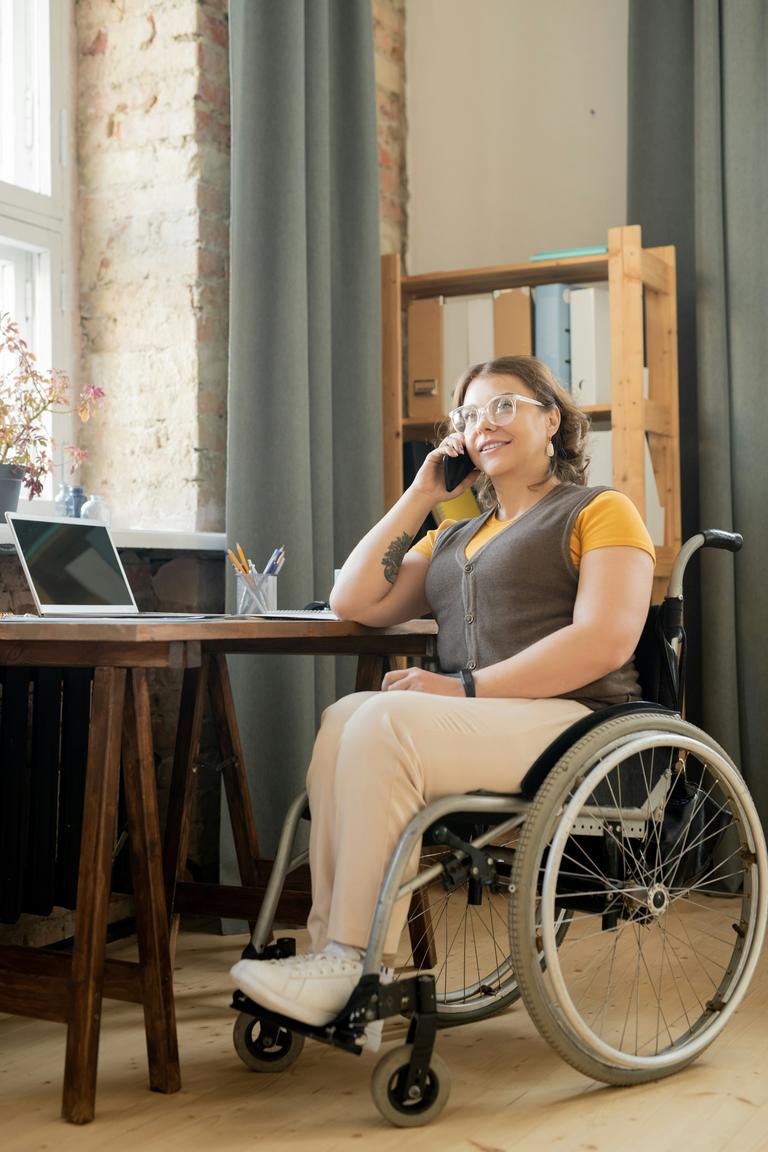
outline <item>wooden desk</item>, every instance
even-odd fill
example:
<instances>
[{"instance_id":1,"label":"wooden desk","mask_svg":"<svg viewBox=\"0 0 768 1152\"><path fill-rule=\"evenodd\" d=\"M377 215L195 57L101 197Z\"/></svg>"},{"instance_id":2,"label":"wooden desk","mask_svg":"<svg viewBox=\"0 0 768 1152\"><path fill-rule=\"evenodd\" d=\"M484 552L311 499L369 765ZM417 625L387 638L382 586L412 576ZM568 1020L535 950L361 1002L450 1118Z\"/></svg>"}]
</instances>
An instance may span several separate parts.
<instances>
[{"instance_id":1,"label":"wooden desk","mask_svg":"<svg viewBox=\"0 0 768 1152\"><path fill-rule=\"evenodd\" d=\"M257 848L225 658L226 652L353 653L359 656L358 686L376 686L384 664L394 655L422 655L430 653L434 626L424 621L380 631L335 621L273 621L226 618L196 621L80 621L0 620L0 666L94 668L73 949L72 955L10 946L0 947L0 1011L67 1023L62 1113L67 1120L83 1124L93 1119L101 1005L104 996L143 1004L151 1089L171 1093L181 1088L173 998L169 912L175 898L176 880L186 841L190 785L205 691L210 692L222 747L227 753L227 794L236 829L241 876L246 884L253 878ZM161 852L147 669L176 668L183 672L182 704L164 857ZM118 798L121 753L139 949L139 963L105 960L107 913Z\"/></svg>"}]
</instances>

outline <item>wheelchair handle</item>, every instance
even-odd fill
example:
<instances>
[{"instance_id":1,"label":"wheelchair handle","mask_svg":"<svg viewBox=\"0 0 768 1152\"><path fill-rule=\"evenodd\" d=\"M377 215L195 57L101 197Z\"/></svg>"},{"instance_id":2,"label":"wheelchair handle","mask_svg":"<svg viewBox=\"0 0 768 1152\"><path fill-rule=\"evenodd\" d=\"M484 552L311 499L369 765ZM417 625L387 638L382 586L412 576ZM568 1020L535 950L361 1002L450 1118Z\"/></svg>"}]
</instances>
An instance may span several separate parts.
<instances>
[{"instance_id":1,"label":"wheelchair handle","mask_svg":"<svg viewBox=\"0 0 768 1152\"><path fill-rule=\"evenodd\" d=\"M704 538L704 542L703 547L709 547L723 549L734 553L739 551L742 547L743 543L743 536L739 533L728 532L721 530L712 529L708 530L703 530L701 534Z\"/></svg>"},{"instance_id":2,"label":"wheelchair handle","mask_svg":"<svg viewBox=\"0 0 768 1152\"><path fill-rule=\"evenodd\" d=\"M740 550L743 544L742 534L709 528L689 538L682 546L675 560L670 577L668 597L682 599L683 579L688 562L695 552L704 547L709 547L727 550L734 553Z\"/></svg>"}]
</instances>

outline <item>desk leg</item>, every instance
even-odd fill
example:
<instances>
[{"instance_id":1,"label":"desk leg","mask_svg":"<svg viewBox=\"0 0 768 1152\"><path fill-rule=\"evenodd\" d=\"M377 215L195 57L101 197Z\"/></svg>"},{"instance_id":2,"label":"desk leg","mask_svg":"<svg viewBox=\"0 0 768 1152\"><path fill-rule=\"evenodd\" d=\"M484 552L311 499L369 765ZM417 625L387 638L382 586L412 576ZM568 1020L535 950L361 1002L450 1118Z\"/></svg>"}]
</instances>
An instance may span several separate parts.
<instances>
[{"instance_id":1,"label":"desk leg","mask_svg":"<svg viewBox=\"0 0 768 1152\"><path fill-rule=\"evenodd\" d=\"M407 657L390 656L379 654L361 654L358 658L355 691L380 691L383 677L387 671L398 668L403 669L407 667Z\"/></svg>"},{"instance_id":2,"label":"desk leg","mask_svg":"<svg viewBox=\"0 0 768 1152\"><path fill-rule=\"evenodd\" d=\"M171 952L174 956L180 916L174 913L175 888L185 866L188 849L192 801L192 789L196 760L199 750L205 696L207 689L209 657L204 657L200 667L185 669L182 691L166 822L164 848L164 870L167 906L170 917Z\"/></svg>"},{"instance_id":3,"label":"desk leg","mask_svg":"<svg viewBox=\"0 0 768 1152\"><path fill-rule=\"evenodd\" d=\"M121 735L126 677L124 669L97 668L94 674L79 869L62 1109L63 1118L75 1123L88 1123L94 1118L96 1078L112 856L115 835Z\"/></svg>"},{"instance_id":4,"label":"desk leg","mask_svg":"<svg viewBox=\"0 0 768 1152\"><path fill-rule=\"evenodd\" d=\"M222 761L222 771L241 882L245 887L257 886L256 861L259 855L257 837L251 804L245 765L225 654L216 654L210 659L209 672L210 700L217 730Z\"/></svg>"},{"instance_id":5,"label":"desk leg","mask_svg":"<svg viewBox=\"0 0 768 1152\"><path fill-rule=\"evenodd\" d=\"M161 847L147 676L145 669L131 669L127 694L123 749L125 798L134 889L135 908L149 1067L150 1087L156 1091L171 1093L179 1090L181 1086L174 1005L168 919L162 868Z\"/></svg>"}]
</instances>

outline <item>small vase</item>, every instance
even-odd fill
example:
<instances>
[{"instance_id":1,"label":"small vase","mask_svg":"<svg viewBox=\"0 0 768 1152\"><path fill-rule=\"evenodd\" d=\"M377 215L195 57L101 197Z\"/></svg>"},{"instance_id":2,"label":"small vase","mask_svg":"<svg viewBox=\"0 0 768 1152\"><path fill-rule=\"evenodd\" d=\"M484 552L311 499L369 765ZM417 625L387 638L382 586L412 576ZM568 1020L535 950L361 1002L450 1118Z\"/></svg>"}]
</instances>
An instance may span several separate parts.
<instances>
[{"instance_id":1,"label":"small vase","mask_svg":"<svg viewBox=\"0 0 768 1152\"><path fill-rule=\"evenodd\" d=\"M24 468L10 464L0 464L0 517L7 511L16 512L18 505L21 485L24 475Z\"/></svg>"},{"instance_id":2,"label":"small vase","mask_svg":"<svg viewBox=\"0 0 768 1152\"><path fill-rule=\"evenodd\" d=\"M83 505L80 511L80 518L103 522L109 526L110 522L110 512L106 503L99 494L91 494Z\"/></svg>"}]
</instances>

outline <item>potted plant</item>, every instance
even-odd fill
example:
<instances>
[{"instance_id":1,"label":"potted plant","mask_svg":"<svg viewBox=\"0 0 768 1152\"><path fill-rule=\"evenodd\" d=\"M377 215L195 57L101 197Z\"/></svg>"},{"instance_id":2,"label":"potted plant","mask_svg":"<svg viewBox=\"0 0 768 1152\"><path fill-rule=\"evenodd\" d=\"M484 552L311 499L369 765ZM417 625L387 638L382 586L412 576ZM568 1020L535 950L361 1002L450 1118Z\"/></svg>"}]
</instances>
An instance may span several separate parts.
<instances>
[{"instance_id":1,"label":"potted plant","mask_svg":"<svg viewBox=\"0 0 768 1152\"><path fill-rule=\"evenodd\" d=\"M18 325L6 314L0 314L0 513L16 509L22 484L28 490L30 498L41 495L44 478L52 469L52 439L43 419L47 412L61 412L69 407L69 379L65 373L57 369L41 372L36 365L36 358L20 335ZM82 421L87 421L104 394L102 389L87 384L77 397L77 413ZM64 445L64 452L70 459L73 473L86 457L86 452L73 445Z\"/></svg>"}]
</instances>

